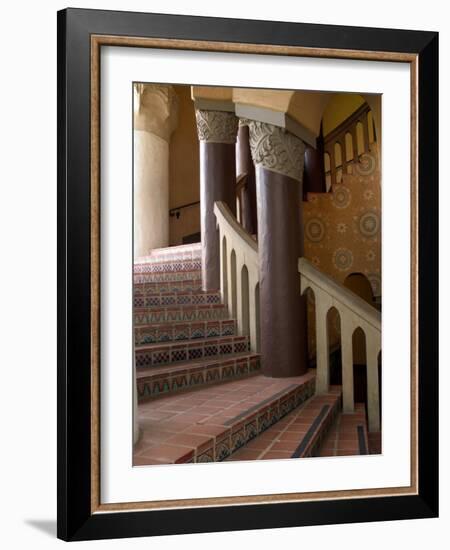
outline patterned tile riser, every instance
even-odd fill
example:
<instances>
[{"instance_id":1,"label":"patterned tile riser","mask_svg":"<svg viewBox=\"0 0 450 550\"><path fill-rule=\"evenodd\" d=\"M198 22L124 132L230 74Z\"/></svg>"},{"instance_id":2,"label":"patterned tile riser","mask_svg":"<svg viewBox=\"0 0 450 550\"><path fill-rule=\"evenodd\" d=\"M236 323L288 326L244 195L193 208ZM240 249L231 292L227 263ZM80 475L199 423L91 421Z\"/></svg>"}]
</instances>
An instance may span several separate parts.
<instances>
[{"instance_id":1,"label":"patterned tile riser","mask_svg":"<svg viewBox=\"0 0 450 550\"><path fill-rule=\"evenodd\" d=\"M196 371L190 372L183 371L170 376L164 376L146 379L142 379L138 381L138 397L140 402L166 394L188 390L194 387L212 384L227 380L230 376L231 370L233 379L243 378L257 374L260 369L260 361L259 357L251 357L237 360L227 361L225 365L220 365L199 369Z\"/></svg>"},{"instance_id":2,"label":"patterned tile riser","mask_svg":"<svg viewBox=\"0 0 450 550\"><path fill-rule=\"evenodd\" d=\"M181 340L190 340L198 338L215 338L235 335L235 320L219 320L217 321L197 322L185 324L157 326L136 327L135 332L135 344L139 345Z\"/></svg>"},{"instance_id":3,"label":"patterned tile riser","mask_svg":"<svg viewBox=\"0 0 450 550\"><path fill-rule=\"evenodd\" d=\"M298 406L314 395L315 387L315 381L311 380L303 386L294 390L287 395L282 397L279 401L259 411L241 423L231 428L227 434L217 438L214 449L214 453L212 453L212 446L205 451L198 449L194 458L194 462L205 462L222 461L258 435L264 431ZM289 407L283 405L285 401L289 401Z\"/></svg>"},{"instance_id":4,"label":"patterned tile riser","mask_svg":"<svg viewBox=\"0 0 450 550\"><path fill-rule=\"evenodd\" d=\"M193 293L155 294L148 296L134 296L134 307L140 308L145 307L153 307L176 306L195 305L220 304L221 302L220 294L216 292L211 293Z\"/></svg>"},{"instance_id":5,"label":"patterned tile riser","mask_svg":"<svg viewBox=\"0 0 450 550\"><path fill-rule=\"evenodd\" d=\"M197 292L201 291L201 280L187 280L185 281L168 281L144 283L134 285L134 296L147 296L151 294L186 292Z\"/></svg>"},{"instance_id":6,"label":"patterned tile riser","mask_svg":"<svg viewBox=\"0 0 450 550\"><path fill-rule=\"evenodd\" d=\"M201 259L197 259L193 260L179 260L163 262L146 263L134 264L134 274L155 273L167 273L192 271L197 270L201 270Z\"/></svg>"},{"instance_id":7,"label":"patterned tile riser","mask_svg":"<svg viewBox=\"0 0 450 550\"><path fill-rule=\"evenodd\" d=\"M228 314L226 307L218 306L202 306L198 307L174 309L170 308L156 309L150 309L146 311L134 313L134 322L135 326L146 324L170 322L181 322L218 320L227 318Z\"/></svg>"},{"instance_id":8,"label":"patterned tile riser","mask_svg":"<svg viewBox=\"0 0 450 550\"><path fill-rule=\"evenodd\" d=\"M192 280L196 280L201 281L201 272L197 271L173 272L165 272L147 273L135 274L133 278L135 284L162 282L171 282Z\"/></svg>"},{"instance_id":9,"label":"patterned tile riser","mask_svg":"<svg viewBox=\"0 0 450 550\"><path fill-rule=\"evenodd\" d=\"M161 348L156 348L149 350L136 350L135 355L137 368L153 366L157 366L184 361L193 361L205 358L210 358L233 353L244 353L249 351L248 337L230 337L226 340L215 340L199 342L190 341Z\"/></svg>"},{"instance_id":10,"label":"patterned tile riser","mask_svg":"<svg viewBox=\"0 0 450 550\"><path fill-rule=\"evenodd\" d=\"M193 246L183 249L184 245L171 247L164 249L152 251L150 255L138 258L134 264L137 265L167 261L186 260L197 260L201 259L201 244L197 246Z\"/></svg>"}]
</instances>

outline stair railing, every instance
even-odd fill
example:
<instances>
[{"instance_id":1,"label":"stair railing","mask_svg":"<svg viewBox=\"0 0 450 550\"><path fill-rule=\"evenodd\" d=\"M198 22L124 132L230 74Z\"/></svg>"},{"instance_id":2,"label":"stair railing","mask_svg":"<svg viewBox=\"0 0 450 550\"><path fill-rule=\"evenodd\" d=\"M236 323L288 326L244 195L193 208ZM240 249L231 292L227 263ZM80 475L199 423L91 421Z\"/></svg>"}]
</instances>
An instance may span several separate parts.
<instances>
[{"instance_id":1,"label":"stair railing","mask_svg":"<svg viewBox=\"0 0 450 550\"><path fill-rule=\"evenodd\" d=\"M298 270L300 274L300 290L302 294L309 288L314 294L315 301L316 335L316 393L327 393L329 386L330 373L329 362L329 350L327 320L328 311L333 307L339 312L340 320L342 367L343 412L354 412L353 353L353 333L359 327L364 332L366 344L367 384L367 408L369 431L380 431L378 359L381 348L381 313L357 295L314 267L306 258L299 258L298 265Z\"/></svg>"},{"instance_id":2,"label":"stair railing","mask_svg":"<svg viewBox=\"0 0 450 550\"><path fill-rule=\"evenodd\" d=\"M224 202L218 201L213 205L219 231L220 245L220 288L222 300L227 306L230 315L237 320L238 333L249 337L251 351L255 352L259 350L259 272L257 243L242 227Z\"/></svg>"}]
</instances>

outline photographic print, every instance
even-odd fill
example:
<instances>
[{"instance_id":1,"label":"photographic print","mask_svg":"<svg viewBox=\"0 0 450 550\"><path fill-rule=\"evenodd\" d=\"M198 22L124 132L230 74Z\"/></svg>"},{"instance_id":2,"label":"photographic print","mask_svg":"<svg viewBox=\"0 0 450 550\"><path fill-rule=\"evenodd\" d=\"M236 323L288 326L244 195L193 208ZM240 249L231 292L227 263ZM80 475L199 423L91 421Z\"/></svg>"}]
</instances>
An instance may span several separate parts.
<instances>
[{"instance_id":1,"label":"photographic print","mask_svg":"<svg viewBox=\"0 0 450 550\"><path fill-rule=\"evenodd\" d=\"M133 299L136 408L134 418L133 466L379 454L382 450L381 317L382 300L381 199L381 94L197 86L134 82L133 87L133 162L134 232Z\"/></svg>"},{"instance_id":2,"label":"photographic print","mask_svg":"<svg viewBox=\"0 0 450 550\"><path fill-rule=\"evenodd\" d=\"M73 540L435 517L438 513L437 438L437 33L428 32L70 9L58 13L58 319L58 537Z\"/></svg>"}]
</instances>

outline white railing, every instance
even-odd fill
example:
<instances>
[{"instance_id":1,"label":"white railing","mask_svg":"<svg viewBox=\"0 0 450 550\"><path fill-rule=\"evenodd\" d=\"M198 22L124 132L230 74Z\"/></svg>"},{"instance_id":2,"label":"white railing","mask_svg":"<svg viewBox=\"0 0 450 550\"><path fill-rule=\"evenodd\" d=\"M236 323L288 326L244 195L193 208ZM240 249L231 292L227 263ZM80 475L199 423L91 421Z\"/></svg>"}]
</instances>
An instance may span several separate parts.
<instances>
[{"instance_id":1,"label":"white railing","mask_svg":"<svg viewBox=\"0 0 450 550\"><path fill-rule=\"evenodd\" d=\"M380 431L379 396L378 359L381 348L381 313L361 298L326 275L318 270L306 258L300 258L298 264L298 270L300 274L300 289L303 294L309 287L314 294L315 301L316 329L316 393L324 393L328 392L330 376L327 313L333 307L338 311L340 318L341 348L342 358L342 374L343 412L354 412L353 353L353 334L358 327L365 333L366 349L367 377L367 406L369 431Z\"/></svg>"},{"instance_id":2,"label":"white railing","mask_svg":"<svg viewBox=\"0 0 450 550\"><path fill-rule=\"evenodd\" d=\"M218 201L213 205L219 231L220 245L220 264L221 268L220 286L222 301L227 305L230 315L237 320L238 334L249 336L251 351L259 351L259 274L258 253L257 242L243 229L224 202Z\"/></svg>"}]
</instances>

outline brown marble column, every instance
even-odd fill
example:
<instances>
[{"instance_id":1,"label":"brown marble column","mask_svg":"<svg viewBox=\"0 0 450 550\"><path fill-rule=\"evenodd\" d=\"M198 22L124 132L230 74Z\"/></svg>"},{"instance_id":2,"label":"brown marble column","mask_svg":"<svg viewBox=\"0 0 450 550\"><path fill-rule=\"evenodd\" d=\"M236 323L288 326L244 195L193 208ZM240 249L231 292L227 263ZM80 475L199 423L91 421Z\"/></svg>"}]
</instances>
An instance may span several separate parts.
<instances>
[{"instance_id":1,"label":"brown marble column","mask_svg":"<svg viewBox=\"0 0 450 550\"><path fill-rule=\"evenodd\" d=\"M200 144L200 201L201 223L202 261L202 290L217 290L220 286L220 253L219 238L214 211L214 201L223 201L229 206L232 212L236 214L236 203L235 188L236 184L235 163L235 148L238 120L233 113L217 111L196 110L197 127Z\"/></svg>"},{"instance_id":2,"label":"brown marble column","mask_svg":"<svg viewBox=\"0 0 450 550\"><path fill-rule=\"evenodd\" d=\"M249 139L249 134L248 121L242 118L239 122L239 128L237 137L236 152L236 174L238 178L242 174L247 174L245 187L242 193L242 218L241 222L243 227L252 235L257 233L257 212L256 189L256 181L255 170L251 154Z\"/></svg>"},{"instance_id":3,"label":"brown marble column","mask_svg":"<svg viewBox=\"0 0 450 550\"><path fill-rule=\"evenodd\" d=\"M298 269L298 258L303 252L303 243L301 239L299 228L301 212L301 189L304 161L305 144L292 134L278 127L261 122L251 121L249 126L251 150L256 169L256 179L258 214L258 239L260 282L260 328L262 367L264 375L272 377L288 377L303 374L307 369L307 349L305 305L300 295L300 287Z\"/></svg>"}]
</instances>

